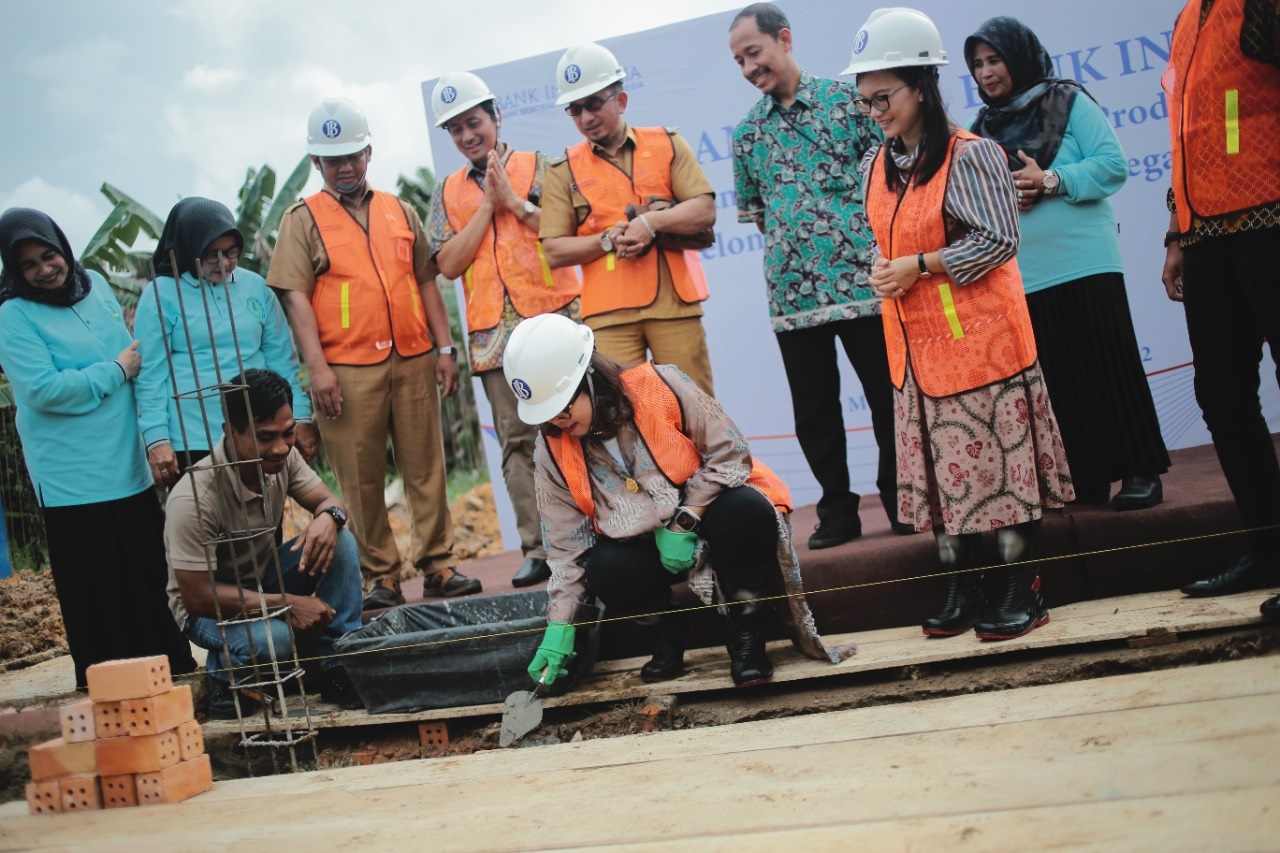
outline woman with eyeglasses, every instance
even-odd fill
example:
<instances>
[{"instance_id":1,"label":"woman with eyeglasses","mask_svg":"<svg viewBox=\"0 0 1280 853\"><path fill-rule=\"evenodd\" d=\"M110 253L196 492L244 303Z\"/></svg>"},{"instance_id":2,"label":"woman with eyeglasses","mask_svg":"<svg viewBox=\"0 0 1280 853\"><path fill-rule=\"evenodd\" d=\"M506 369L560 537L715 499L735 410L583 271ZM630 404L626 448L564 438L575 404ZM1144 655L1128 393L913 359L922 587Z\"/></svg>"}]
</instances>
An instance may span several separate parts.
<instances>
[{"instance_id":1,"label":"woman with eyeglasses","mask_svg":"<svg viewBox=\"0 0 1280 853\"><path fill-rule=\"evenodd\" d=\"M1160 476L1171 465L1143 367L1126 294L1116 216L1108 197L1119 191L1128 176L1127 159L1104 111L1076 81L1055 78L1051 57L1032 30L1012 17L997 17L987 21L965 41L965 59L984 103L970 129L1001 144L1016 184L1022 231L1018 260L1045 378L1053 390L1059 424L1072 469L1078 503L1110 503L1118 510L1145 509L1161 503L1163 496ZM1117 480L1122 486L1112 499L1109 487Z\"/></svg>"},{"instance_id":2,"label":"woman with eyeglasses","mask_svg":"<svg viewBox=\"0 0 1280 853\"><path fill-rule=\"evenodd\" d=\"M681 676L689 627L686 615L673 609L670 586L683 579L704 603L724 605L731 679L739 688L770 681L774 670L765 648L766 599L786 593L785 615L797 649L810 656L835 662L852 653L853 647L829 650L818 635L805 600L792 539L789 489L765 466L752 458L747 441L716 401L675 366L644 363L624 370L597 350L593 331L557 313L524 319L512 333L504 358L504 372L522 421L540 427L535 455L537 497L550 567L548 628L528 673L546 686L565 676L574 651L575 624L593 594L615 615L636 617L650 635L654 655L639 672L647 683Z\"/></svg>"},{"instance_id":3,"label":"woman with eyeglasses","mask_svg":"<svg viewBox=\"0 0 1280 853\"><path fill-rule=\"evenodd\" d=\"M974 628L981 639L996 640L1020 636L1048 621L1034 557L1038 524L1046 507L1060 507L1075 494L1042 372L1015 257L1020 237L1016 192L1000 146L958 128L948 117L938 87L938 67L948 63L936 26L922 12L899 8L875 10L856 36L850 68L860 95L855 105L879 124L887 143L867 154L862 163L867 214L880 251L870 279L884 301L883 318L895 399L900 517L914 520L918 531L933 530L947 578L947 595L941 611L921 626L928 636L954 636ZM990 561L981 556L982 533L995 530L996 552ZM988 564L985 590L974 570Z\"/></svg>"},{"instance_id":4,"label":"woman with eyeglasses","mask_svg":"<svg viewBox=\"0 0 1280 853\"><path fill-rule=\"evenodd\" d=\"M49 216L36 210L14 208L0 216L0 363L16 396L16 424L45 525L50 566L72 660L76 689L86 689L86 668L95 663L120 658L166 654L174 674L195 669L189 646L168 607L166 588L168 574L163 542L163 519L140 437L134 385L140 362L139 350L127 327L121 306L104 277L79 265L63 232Z\"/></svg>"},{"instance_id":5,"label":"woman with eyeglasses","mask_svg":"<svg viewBox=\"0 0 1280 853\"><path fill-rule=\"evenodd\" d=\"M311 421L311 400L301 387L299 361L281 304L260 275L237 266L245 243L229 208L207 198L191 197L180 201L170 212L152 260L158 277L145 289L137 308L134 326L144 364L136 382L143 436L156 482L169 488L189 466L206 456L222 434L223 408L216 392L201 396L191 392L227 381L247 369L264 368L285 376L293 387L297 446L306 459L318 451L318 435Z\"/></svg>"}]
</instances>

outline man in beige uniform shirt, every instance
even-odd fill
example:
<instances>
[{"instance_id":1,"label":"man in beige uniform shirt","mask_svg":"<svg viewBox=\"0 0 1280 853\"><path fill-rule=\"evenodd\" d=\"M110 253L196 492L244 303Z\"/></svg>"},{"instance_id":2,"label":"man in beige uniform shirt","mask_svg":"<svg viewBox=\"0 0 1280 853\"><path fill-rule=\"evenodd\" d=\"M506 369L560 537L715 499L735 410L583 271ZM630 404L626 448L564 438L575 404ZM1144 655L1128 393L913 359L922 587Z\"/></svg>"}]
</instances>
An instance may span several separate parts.
<instances>
[{"instance_id":1,"label":"man in beige uniform shirt","mask_svg":"<svg viewBox=\"0 0 1280 853\"><path fill-rule=\"evenodd\" d=\"M415 546L412 563L425 575L425 595L459 596L481 591L480 581L457 573L448 505L438 396L431 377L446 397L457 391L459 376L447 312L435 278L437 272L415 211L407 203L367 186L366 173L372 152L366 117L353 102L328 98L310 114L307 150L324 179L324 189L290 208L285 214L266 282L284 293L289 322L308 370L326 453L350 512L351 528L360 546L362 574L371 585L363 609L387 607L404 602L399 586L400 558L383 503L388 435L412 515Z\"/></svg>"}]
</instances>

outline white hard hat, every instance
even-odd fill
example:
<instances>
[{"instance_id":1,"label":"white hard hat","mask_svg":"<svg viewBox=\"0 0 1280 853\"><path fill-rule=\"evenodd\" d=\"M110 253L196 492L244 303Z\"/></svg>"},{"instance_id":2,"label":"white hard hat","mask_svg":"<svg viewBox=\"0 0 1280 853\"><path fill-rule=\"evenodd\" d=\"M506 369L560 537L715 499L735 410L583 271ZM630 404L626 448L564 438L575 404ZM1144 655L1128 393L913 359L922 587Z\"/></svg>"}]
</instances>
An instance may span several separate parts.
<instances>
[{"instance_id":1,"label":"white hard hat","mask_svg":"<svg viewBox=\"0 0 1280 853\"><path fill-rule=\"evenodd\" d=\"M431 102L435 117L435 126L441 127L449 120L474 107L497 98L485 82L475 74L466 71L448 73L441 76L434 87L431 98Z\"/></svg>"},{"instance_id":2,"label":"white hard hat","mask_svg":"<svg viewBox=\"0 0 1280 853\"><path fill-rule=\"evenodd\" d=\"M518 399L518 415L526 424L539 425L553 419L570 404L589 365L594 348L594 334L591 329L560 314L544 314L522 320L512 332L503 355L504 374L509 386Z\"/></svg>"},{"instance_id":3,"label":"white hard hat","mask_svg":"<svg viewBox=\"0 0 1280 853\"><path fill-rule=\"evenodd\" d=\"M308 122L307 152L316 156L344 156L362 151L372 143L365 115L355 103L345 98L327 98L311 112Z\"/></svg>"},{"instance_id":4,"label":"white hard hat","mask_svg":"<svg viewBox=\"0 0 1280 853\"><path fill-rule=\"evenodd\" d=\"M841 72L842 76L908 66L941 66L949 64L939 32L931 19L922 12L907 8L884 8L873 11L855 37L850 66Z\"/></svg>"},{"instance_id":5,"label":"white hard hat","mask_svg":"<svg viewBox=\"0 0 1280 853\"><path fill-rule=\"evenodd\" d=\"M627 74L611 51L595 43L587 43L570 48L562 56L557 65L558 98L555 105L562 106L591 95L618 81L623 80Z\"/></svg>"}]
</instances>

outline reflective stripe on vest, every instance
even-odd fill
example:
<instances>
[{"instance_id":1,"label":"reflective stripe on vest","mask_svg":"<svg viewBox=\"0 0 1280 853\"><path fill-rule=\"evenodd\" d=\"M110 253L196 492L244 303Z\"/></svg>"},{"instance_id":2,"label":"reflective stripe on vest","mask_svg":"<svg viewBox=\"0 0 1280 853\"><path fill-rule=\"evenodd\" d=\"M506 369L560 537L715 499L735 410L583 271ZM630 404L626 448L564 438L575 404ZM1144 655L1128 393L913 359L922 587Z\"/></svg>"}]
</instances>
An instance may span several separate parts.
<instances>
[{"instance_id":1,"label":"reflective stripe on vest","mask_svg":"<svg viewBox=\"0 0 1280 853\"><path fill-rule=\"evenodd\" d=\"M919 388L930 397L949 396L999 382L1029 367L1036 360L1036 345L1016 260L1011 260L971 283L959 286L940 274L918 279L903 297L889 302L882 313L891 378L896 388L903 388L907 357ZM947 243L942 206L957 139L978 139L966 130L952 136L944 165L925 186L911 186L899 202L896 193L886 186L880 158L887 155L883 146L869 172L866 211L879 247L886 258L909 257L943 248Z\"/></svg>"},{"instance_id":2,"label":"reflective stripe on vest","mask_svg":"<svg viewBox=\"0 0 1280 853\"><path fill-rule=\"evenodd\" d=\"M622 384L634 410L633 419L643 441L663 474L676 488L681 488L703 465L701 451L683 432L683 418L678 398L650 362L626 370L621 373ZM544 436L545 440L577 506L588 517L595 520L595 504L581 442L564 432L557 436ZM753 458L748 484L756 487L777 507L786 513L792 509L788 487L762 462Z\"/></svg>"},{"instance_id":3,"label":"reflective stripe on vest","mask_svg":"<svg viewBox=\"0 0 1280 853\"><path fill-rule=\"evenodd\" d=\"M1215 0L1201 28L1199 3L1188 5L1177 20L1172 40L1169 65L1161 80L1168 97L1173 160L1173 187L1180 231L1192 229L1192 215L1215 216L1260 206L1280 199L1280 67L1243 56L1240 45L1246 0Z\"/></svg>"},{"instance_id":4,"label":"reflective stripe on vest","mask_svg":"<svg viewBox=\"0 0 1280 853\"><path fill-rule=\"evenodd\" d=\"M525 226L505 206L495 210L493 219L482 238L472 263L465 272L467 326L469 333L495 328L501 320L505 292L519 315L525 318L560 310L580 294L581 284L573 267L552 270L547 263L536 233ZM442 189L444 208L453 231L458 234L472 219L484 199L484 190L469 176L470 166L465 166L445 179ZM505 166L511 185L518 197L527 198L534 179L537 155L530 152L513 152L508 156Z\"/></svg>"},{"instance_id":5,"label":"reflective stripe on vest","mask_svg":"<svg viewBox=\"0 0 1280 853\"><path fill-rule=\"evenodd\" d=\"M365 365L379 363L389 358L392 345L401 356L416 356L432 349L414 268L414 235L401 202L392 195L375 191L370 200L368 233L338 200L324 190L304 199L318 226L330 267L317 278L311 298L319 339L328 364Z\"/></svg>"},{"instance_id":6,"label":"reflective stripe on vest","mask_svg":"<svg viewBox=\"0 0 1280 853\"><path fill-rule=\"evenodd\" d=\"M612 163L594 153L589 142L584 141L568 149L568 163L574 185L590 206L589 216L578 226L577 235L596 236L626 219L625 210L628 204L647 204L650 197L673 198L672 167L675 151L671 136L665 128L632 128L636 138L630 178ZM701 302L709 296L706 281L697 252L655 250L641 256L618 261L613 252L583 266L582 314L584 318L622 309L645 307L653 303L657 295L659 279L659 255L666 259L677 295L686 303Z\"/></svg>"}]
</instances>

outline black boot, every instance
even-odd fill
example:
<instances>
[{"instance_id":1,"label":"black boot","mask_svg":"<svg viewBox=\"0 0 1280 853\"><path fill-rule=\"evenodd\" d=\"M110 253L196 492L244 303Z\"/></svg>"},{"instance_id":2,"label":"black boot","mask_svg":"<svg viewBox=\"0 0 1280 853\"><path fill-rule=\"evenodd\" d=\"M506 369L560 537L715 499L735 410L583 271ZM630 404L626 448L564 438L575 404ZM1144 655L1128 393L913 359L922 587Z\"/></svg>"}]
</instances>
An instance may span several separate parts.
<instances>
[{"instance_id":1,"label":"black boot","mask_svg":"<svg viewBox=\"0 0 1280 853\"><path fill-rule=\"evenodd\" d=\"M1040 592L1040 579L1035 565L1011 567L1004 566L988 571L992 581L989 591L988 605L983 608L982 616L974 628L977 635L982 640L999 640L1019 637L1048 622L1049 617Z\"/></svg>"},{"instance_id":2,"label":"black boot","mask_svg":"<svg viewBox=\"0 0 1280 853\"><path fill-rule=\"evenodd\" d=\"M646 626L653 648L653 656L640 670L641 679L647 683L665 681L679 677L684 671L683 656L686 648L689 628L687 615L682 612L673 612L657 617L657 622Z\"/></svg>"},{"instance_id":3,"label":"black boot","mask_svg":"<svg viewBox=\"0 0 1280 853\"><path fill-rule=\"evenodd\" d=\"M755 603L729 606L727 621L727 648L731 664L731 675L736 687L745 687L769 682L773 673L773 665L766 653L763 629L763 613Z\"/></svg>"},{"instance_id":4,"label":"black boot","mask_svg":"<svg viewBox=\"0 0 1280 853\"><path fill-rule=\"evenodd\" d=\"M947 589L945 602L940 612L922 623L923 633L927 636L948 637L965 633L977 622L983 602L980 575L972 570L982 565L981 534L952 535L935 531L940 560L944 568L952 572L947 578Z\"/></svg>"}]
</instances>

